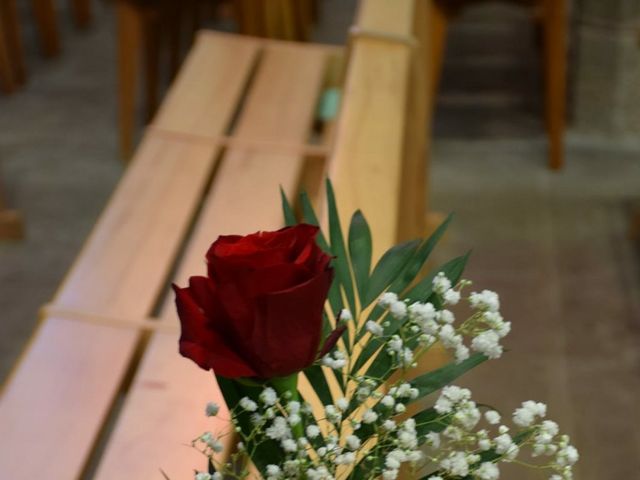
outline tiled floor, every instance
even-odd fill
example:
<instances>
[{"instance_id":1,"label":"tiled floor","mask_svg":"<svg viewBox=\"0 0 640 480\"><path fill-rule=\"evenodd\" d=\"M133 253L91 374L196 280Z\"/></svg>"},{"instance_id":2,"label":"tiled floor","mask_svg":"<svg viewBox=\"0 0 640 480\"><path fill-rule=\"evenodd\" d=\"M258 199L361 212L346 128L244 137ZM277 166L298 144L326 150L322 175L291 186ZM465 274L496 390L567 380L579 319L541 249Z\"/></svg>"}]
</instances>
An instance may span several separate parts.
<instances>
[{"instance_id":1,"label":"tiled floor","mask_svg":"<svg viewBox=\"0 0 640 480\"><path fill-rule=\"evenodd\" d=\"M472 374L467 380L480 400L510 410L521 400L536 398L551 403L550 414L572 432L583 456L577 479L637 479L640 471L640 412L640 313L638 262L626 237L627 206L640 198L640 153L609 148L588 148L569 138L567 168L558 174L546 170L546 141L541 124L538 66L529 23L519 10L490 7L472 12L453 27L436 118L432 162L431 206L437 211L456 211L456 221L438 254L441 259L474 248L467 275L480 288L492 288L501 292L505 316L515 324L506 358ZM12 203L24 211L29 236L21 243L0 245L0 379L6 376L35 325L37 308L51 297L122 171L116 150L115 121L115 63L113 19L109 9L99 2L98 22L89 32L79 33L70 28L68 15L63 11L65 51L59 61L38 61L34 39L28 36L32 80L24 91L10 97L0 97L0 160ZM329 1L317 39L338 42L344 40L354 2ZM510 472L502 478L523 479L542 477Z\"/></svg>"}]
</instances>

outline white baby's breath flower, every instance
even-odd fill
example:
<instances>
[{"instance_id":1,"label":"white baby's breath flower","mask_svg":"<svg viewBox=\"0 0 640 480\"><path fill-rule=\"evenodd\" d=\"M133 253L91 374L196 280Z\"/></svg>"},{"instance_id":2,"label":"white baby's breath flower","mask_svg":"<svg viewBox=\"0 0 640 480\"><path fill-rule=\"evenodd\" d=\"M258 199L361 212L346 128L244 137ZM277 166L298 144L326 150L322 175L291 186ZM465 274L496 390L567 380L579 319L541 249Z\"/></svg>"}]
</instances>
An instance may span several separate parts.
<instances>
[{"instance_id":1,"label":"white baby's breath flower","mask_svg":"<svg viewBox=\"0 0 640 480\"><path fill-rule=\"evenodd\" d=\"M331 423L336 424L340 422L342 417L342 415L340 411L333 405L328 405L326 406L325 407L325 413L326 417Z\"/></svg>"},{"instance_id":2,"label":"white baby's breath flower","mask_svg":"<svg viewBox=\"0 0 640 480\"><path fill-rule=\"evenodd\" d=\"M457 364L461 363L469 358L470 354L469 348L464 345L465 344L461 344L456 347L455 352L455 360Z\"/></svg>"},{"instance_id":3,"label":"white baby's breath flower","mask_svg":"<svg viewBox=\"0 0 640 480\"><path fill-rule=\"evenodd\" d=\"M272 424L265 431L266 436L271 439L278 440L291 437L291 432L287 420L283 417L279 416L274 418Z\"/></svg>"},{"instance_id":4,"label":"white baby's breath flower","mask_svg":"<svg viewBox=\"0 0 640 480\"><path fill-rule=\"evenodd\" d=\"M345 398L339 398L336 402L335 404L339 410L344 411L345 411L348 409L349 405L349 401Z\"/></svg>"},{"instance_id":5,"label":"white baby's breath flower","mask_svg":"<svg viewBox=\"0 0 640 480\"><path fill-rule=\"evenodd\" d=\"M289 424L292 426L298 425L301 421L301 418L299 414L295 413L291 414L290 414L287 419Z\"/></svg>"},{"instance_id":6,"label":"white baby's breath flower","mask_svg":"<svg viewBox=\"0 0 640 480\"><path fill-rule=\"evenodd\" d=\"M522 402L522 406L515 410L513 416L513 422L520 427L529 427L535 422L536 418L542 418L546 416L546 405L542 403L531 401Z\"/></svg>"},{"instance_id":7,"label":"white baby's breath flower","mask_svg":"<svg viewBox=\"0 0 640 480\"><path fill-rule=\"evenodd\" d=\"M439 322L443 324L453 324L455 321L455 317L453 313L449 310L444 310L438 311L437 317L436 317Z\"/></svg>"},{"instance_id":8,"label":"white baby's breath flower","mask_svg":"<svg viewBox=\"0 0 640 480\"><path fill-rule=\"evenodd\" d=\"M374 411L370 409L369 409L364 412L364 413L362 417L362 422L366 424L370 424L375 422L378 418L378 414Z\"/></svg>"},{"instance_id":9,"label":"white baby's breath flower","mask_svg":"<svg viewBox=\"0 0 640 480\"><path fill-rule=\"evenodd\" d=\"M370 320L366 322L366 330L375 336L381 336L384 334L384 330L380 325L375 322L371 320Z\"/></svg>"},{"instance_id":10,"label":"white baby's breath flower","mask_svg":"<svg viewBox=\"0 0 640 480\"><path fill-rule=\"evenodd\" d=\"M316 425L310 425L306 427L306 434L308 437L313 439L317 437L320 433L320 428Z\"/></svg>"},{"instance_id":11,"label":"white baby's breath flower","mask_svg":"<svg viewBox=\"0 0 640 480\"><path fill-rule=\"evenodd\" d=\"M440 462L440 467L452 476L457 477L466 477L469 472L469 465L467 456L465 452L461 452L453 452L447 457Z\"/></svg>"},{"instance_id":12,"label":"white baby's breath flower","mask_svg":"<svg viewBox=\"0 0 640 480\"><path fill-rule=\"evenodd\" d=\"M444 272L440 272L434 277L433 282L433 287L434 291L442 295L451 288L451 281L445 276Z\"/></svg>"},{"instance_id":13,"label":"white baby's breath flower","mask_svg":"<svg viewBox=\"0 0 640 480\"><path fill-rule=\"evenodd\" d=\"M395 404L395 401L393 397L389 395L385 395L381 400L380 403L384 406L388 408L392 408Z\"/></svg>"},{"instance_id":14,"label":"white baby's breath flower","mask_svg":"<svg viewBox=\"0 0 640 480\"><path fill-rule=\"evenodd\" d=\"M276 477L280 475L281 474L281 470L279 466L272 464L270 464L266 466L266 474L272 477Z\"/></svg>"},{"instance_id":15,"label":"white baby's breath flower","mask_svg":"<svg viewBox=\"0 0 640 480\"><path fill-rule=\"evenodd\" d=\"M404 404L400 403L397 403L394 409L396 413L403 413L406 411L406 407Z\"/></svg>"},{"instance_id":16,"label":"white baby's breath flower","mask_svg":"<svg viewBox=\"0 0 640 480\"><path fill-rule=\"evenodd\" d=\"M382 474L382 476L383 480L396 480L398 476L399 471L396 469L385 469Z\"/></svg>"},{"instance_id":17,"label":"white baby's breath flower","mask_svg":"<svg viewBox=\"0 0 640 480\"><path fill-rule=\"evenodd\" d=\"M205 472L196 472L195 476L195 480L212 480L212 478L210 474Z\"/></svg>"},{"instance_id":18,"label":"white baby's breath flower","mask_svg":"<svg viewBox=\"0 0 640 480\"><path fill-rule=\"evenodd\" d=\"M500 473L498 467L494 463L488 462L483 462L474 472L475 476L480 480L497 480Z\"/></svg>"},{"instance_id":19,"label":"white baby's breath flower","mask_svg":"<svg viewBox=\"0 0 640 480\"><path fill-rule=\"evenodd\" d=\"M492 330L488 330L481 333L472 340L471 346L473 350L481 353L491 359L497 359L503 354L503 347L499 344L500 336Z\"/></svg>"},{"instance_id":20,"label":"white baby's breath flower","mask_svg":"<svg viewBox=\"0 0 640 480\"><path fill-rule=\"evenodd\" d=\"M436 432L430 432L425 435L425 443L429 446L436 450L440 448L441 443L440 434Z\"/></svg>"},{"instance_id":21,"label":"white baby's breath flower","mask_svg":"<svg viewBox=\"0 0 640 480\"><path fill-rule=\"evenodd\" d=\"M282 440L281 445L284 451L287 452L296 452L298 448L296 441L292 439L286 439Z\"/></svg>"},{"instance_id":22,"label":"white baby's breath flower","mask_svg":"<svg viewBox=\"0 0 640 480\"><path fill-rule=\"evenodd\" d=\"M205 408L205 412L206 416L211 417L215 416L218 414L220 407L217 403L213 402L208 402Z\"/></svg>"},{"instance_id":23,"label":"white baby's breath flower","mask_svg":"<svg viewBox=\"0 0 640 480\"><path fill-rule=\"evenodd\" d=\"M270 406L275 405L275 404L277 400L277 395L274 389L270 387L267 387L262 391L260 395L260 399L265 405Z\"/></svg>"},{"instance_id":24,"label":"white baby's breath flower","mask_svg":"<svg viewBox=\"0 0 640 480\"><path fill-rule=\"evenodd\" d=\"M388 419L384 421L382 426L386 431L390 432L395 430L396 429L396 425L395 421L391 420L392 419Z\"/></svg>"},{"instance_id":25,"label":"white baby's breath flower","mask_svg":"<svg viewBox=\"0 0 640 480\"><path fill-rule=\"evenodd\" d=\"M397 302L398 300L397 294L396 294L392 292L385 292L379 297L378 304L383 308L387 308L392 304Z\"/></svg>"},{"instance_id":26,"label":"white baby's breath flower","mask_svg":"<svg viewBox=\"0 0 640 480\"><path fill-rule=\"evenodd\" d=\"M436 316L436 311L432 303L425 303L415 302L408 307L408 312L411 318L416 322L421 325L425 322L430 320L434 320Z\"/></svg>"},{"instance_id":27,"label":"white baby's breath flower","mask_svg":"<svg viewBox=\"0 0 640 480\"><path fill-rule=\"evenodd\" d=\"M347 322L353 320L353 317L351 313L348 309L342 309L339 314L339 320Z\"/></svg>"},{"instance_id":28,"label":"white baby's breath flower","mask_svg":"<svg viewBox=\"0 0 640 480\"><path fill-rule=\"evenodd\" d=\"M257 410L257 404L252 400L247 397L243 397L239 402L239 405L245 410L251 412L253 412Z\"/></svg>"},{"instance_id":29,"label":"white baby's breath flower","mask_svg":"<svg viewBox=\"0 0 640 480\"><path fill-rule=\"evenodd\" d=\"M400 301L396 301L389 306L389 310L392 316L397 319L400 320L404 319L407 315L407 306L404 302Z\"/></svg>"},{"instance_id":30,"label":"white baby's breath flower","mask_svg":"<svg viewBox=\"0 0 640 480\"><path fill-rule=\"evenodd\" d=\"M450 289L445 292L444 291L443 297L444 303L448 305L455 305L459 303L461 296L459 292L453 289Z\"/></svg>"},{"instance_id":31,"label":"white baby's breath flower","mask_svg":"<svg viewBox=\"0 0 640 480\"><path fill-rule=\"evenodd\" d=\"M484 416L487 422L492 425L496 425L500 422L501 418L500 414L494 410L490 410L486 412L485 412Z\"/></svg>"},{"instance_id":32,"label":"white baby's breath flower","mask_svg":"<svg viewBox=\"0 0 640 480\"><path fill-rule=\"evenodd\" d=\"M472 307L479 310L484 310L492 312L496 312L499 311L500 305L499 297L497 293L489 290L484 290L479 293L473 291L469 297L469 301Z\"/></svg>"},{"instance_id":33,"label":"white baby's breath flower","mask_svg":"<svg viewBox=\"0 0 640 480\"><path fill-rule=\"evenodd\" d=\"M352 450L357 450L361 445L361 441L358 436L353 435L349 435L346 439L346 446Z\"/></svg>"}]
</instances>

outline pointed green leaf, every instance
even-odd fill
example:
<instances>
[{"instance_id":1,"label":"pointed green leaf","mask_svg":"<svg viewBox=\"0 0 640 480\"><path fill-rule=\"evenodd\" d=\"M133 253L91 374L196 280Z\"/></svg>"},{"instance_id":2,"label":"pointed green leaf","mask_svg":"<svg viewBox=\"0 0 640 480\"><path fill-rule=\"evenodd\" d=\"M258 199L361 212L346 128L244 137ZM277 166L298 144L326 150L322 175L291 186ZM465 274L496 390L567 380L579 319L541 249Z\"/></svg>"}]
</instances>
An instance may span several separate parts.
<instances>
[{"instance_id":1,"label":"pointed green leaf","mask_svg":"<svg viewBox=\"0 0 640 480\"><path fill-rule=\"evenodd\" d=\"M468 371L484 362L488 359L484 354L476 353L471 356L466 360L458 364L454 363L450 363L438 369L420 376L411 381L411 384L418 389L419 394L416 400L432 393L440 389L449 384Z\"/></svg>"},{"instance_id":2,"label":"pointed green leaf","mask_svg":"<svg viewBox=\"0 0 640 480\"><path fill-rule=\"evenodd\" d=\"M415 415L413 417L416 423L416 432L419 438L430 432L441 432L450 424L451 416L443 415L439 413L432 407L426 409Z\"/></svg>"},{"instance_id":3,"label":"pointed green leaf","mask_svg":"<svg viewBox=\"0 0 640 480\"><path fill-rule=\"evenodd\" d=\"M303 191L300 195L300 201L303 212L303 221L309 224L319 226L319 222L307 193ZM339 288L339 283L334 278L328 296L331 309L336 317L343 308L343 303ZM325 252L331 255L334 255L326 240L324 235L321 230L317 235L316 240L320 248Z\"/></svg>"},{"instance_id":4,"label":"pointed green leaf","mask_svg":"<svg viewBox=\"0 0 640 480\"><path fill-rule=\"evenodd\" d=\"M403 291L406 287L410 285L419 274L424 265L437 244L444 234L454 215L450 214L431 235L427 240L422 243L413 256L408 262L402 273L398 276L389 289L390 291L399 293Z\"/></svg>"},{"instance_id":5,"label":"pointed green leaf","mask_svg":"<svg viewBox=\"0 0 640 480\"><path fill-rule=\"evenodd\" d=\"M282 187L280 187L281 201L285 224L287 226L292 226L298 223L294 212L290 204Z\"/></svg>"},{"instance_id":6,"label":"pointed green leaf","mask_svg":"<svg viewBox=\"0 0 640 480\"><path fill-rule=\"evenodd\" d=\"M365 297L371 265L372 249L372 241L370 229L362 213L359 209L354 214L351 220L349 231L349 252L354 275L358 291L359 298L362 299Z\"/></svg>"},{"instance_id":7,"label":"pointed green leaf","mask_svg":"<svg viewBox=\"0 0 640 480\"><path fill-rule=\"evenodd\" d=\"M326 182L329 225L329 234L331 246L331 250L336 258L333 263L335 267L337 280L338 279L347 299L351 312L356 313L356 307L352 279L349 264L349 259L345 245L336 204L335 195L331 183L328 179Z\"/></svg>"},{"instance_id":8,"label":"pointed green leaf","mask_svg":"<svg viewBox=\"0 0 640 480\"><path fill-rule=\"evenodd\" d=\"M420 242L419 240L410 241L402 243L391 248L384 254L375 267L372 273L368 283L367 295L364 299L363 308L375 300L386 288L390 286L401 273L414 254Z\"/></svg>"},{"instance_id":9,"label":"pointed green leaf","mask_svg":"<svg viewBox=\"0 0 640 480\"><path fill-rule=\"evenodd\" d=\"M304 190L300 195L300 200L303 212L303 219L305 223L317 226L319 226L319 222L307 193ZM319 231L317 238L317 242L321 249L327 253L332 254L331 248L330 248L322 231Z\"/></svg>"}]
</instances>

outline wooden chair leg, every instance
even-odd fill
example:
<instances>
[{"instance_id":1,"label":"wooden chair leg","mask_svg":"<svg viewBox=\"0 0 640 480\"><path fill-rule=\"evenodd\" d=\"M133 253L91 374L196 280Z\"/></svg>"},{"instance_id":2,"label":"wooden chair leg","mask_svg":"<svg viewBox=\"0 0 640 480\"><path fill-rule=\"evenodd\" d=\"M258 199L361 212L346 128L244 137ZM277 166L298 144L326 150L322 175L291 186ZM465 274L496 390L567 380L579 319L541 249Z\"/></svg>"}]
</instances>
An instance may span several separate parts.
<instances>
[{"instance_id":1,"label":"wooden chair leg","mask_svg":"<svg viewBox=\"0 0 640 480\"><path fill-rule=\"evenodd\" d=\"M119 110L118 114L120 151L123 159L128 159L132 151L135 126L136 101L135 96L140 73L140 54L142 46L142 23L141 12L126 1L118 1L116 7L117 13L118 39L118 94Z\"/></svg>"},{"instance_id":2,"label":"wooden chair leg","mask_svg":"<svg viewBox=\"0 0 640 480\"><path fill-rule=\"evenodd\" d=\"M2 19L8 53L14 72L14 80L16 84L23 84L26 80L26 72L24 52L16 3L16 0L5 0L0 2L0 19Z\"/></svg>"},{"instance_id":3,"label":"wooden chair leg","mask_svg":"<svg viewBox=\"0 0 640 480\"><path fill-rule=\"evenodd\" d=\"M160 14L155 10L147 10L144 15L142 31L143 33L142 39L144 52L145 94L145 115L147 123L151 120L158 106L159 90L160 48Z\"/></svg>"},{"instance_id":4,"label":"wooden chair leg","mask_svg":"<svg viewBox=\"0 0 640 480\"><path fill-rule=\"evenodd\" d=\"M186 2L187 7L186 11L181 8L170 8L163 22L168 33L169 53L169 72L172 80L177 73L180 66L181 50L181 38L184 14L190 14L195 7L195 2Z\"/></svg>"},{"instance_id":5,"label":"wooden chair leg","mask_svg":"<svg viewBox=\"0 0 640 480\"><path fill-rule=\"evenodd\" d=\"M311 0L301 0L293 4L296 12L296 35L298 40L305 41L309 41L311 37L311 29L314 22L313 17L313 5Z\"/></svg>"},{"instance_id":6,"label":"wooden chair leg","mask_svg":"<svg viewBox=\"0 0 640 480\"><path fill-rule=\"evenodd\" d=\"M265 25L262 2L256 2L253 0L234 0L234 9L239 32L245 35L260 36L265 36Z\"/></svg>"},{"instance_id":7,"label":"wooden chair leg","mask_svg":"<svg viewBox=\"0 0 640 480\"><path fill-rule=\"evenodd\" d=\"M91 0L70 0L70 5L72 12L73 18L75 23L78 28L84 28L88 27L91 22L92 17L91 8Z\"/></svg>"},{"instance_id":8,"label":"wooden chair leg","mask_svg":"<svg viewBox=\"0 0 640 480\"><path fill-rule=\"evenodd\" d=\"M562 0L545 0L543 33L544 39L545 113L549 142L549 168L558 169L562 168L564 161L564 135L566 124L567 38L566 2Z\"/></svg>"},{"instance_id":9,"label":"wooden chair leg","mask_svg":"<svg viewBox=\"0 0 640 480\"><path fill-rule=\"evenodd\" d=\"M0 23L0 89L6 93L10 93L14 91L15 87L14 75L14 70L9 51L9 45L8 45L4 19Z\"/></svg>"},{"instance_id":10,"label":"wooden chair leg","mask_svg":"<svg viewBox=\"0 0 640 480\"><path fill-rule=\"evenodd\" d=\"M45 56L50 57L57 55L60 50L60 43L57 25L56 11L52 0L31 0L31 2L35 18L42 51Z\"/></svg>"},{"instance_id":11,"label":"wooden chair leg","mask_svg":"<svg viewBox=\"0 0 640 480\"><path fill-rule=\"evenodd\" d=\"M428 55L427 62L429 66L431 94L431 100L435 103L442 73L446 46L446 40L449 21L449 14L440 2L433 0L429 0L429 8L427 12L429 25L430 37L430 48L425 50L426 55Z\"/></svg>"}]
</instances>

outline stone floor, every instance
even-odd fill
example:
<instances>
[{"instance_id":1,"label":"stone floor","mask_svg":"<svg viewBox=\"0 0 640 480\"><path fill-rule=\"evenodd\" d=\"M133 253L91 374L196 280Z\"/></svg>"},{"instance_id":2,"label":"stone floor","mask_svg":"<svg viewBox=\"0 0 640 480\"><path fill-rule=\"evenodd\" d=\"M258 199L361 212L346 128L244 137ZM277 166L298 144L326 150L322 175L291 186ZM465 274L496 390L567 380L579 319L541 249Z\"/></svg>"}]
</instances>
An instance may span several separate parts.
<instances>
[{"instance_id":1,"label":"stone floor","mask_svg":"<svg viewBox=\"0 0 640 480\"><path fill-rule=\"evenodd\" d=\"M506 358L472 373L466 381L482 401L509 409L530 397L550 402L550 414L572 433L583 457L577 479L637 479L640 471L640 413L637 408L640 397L640 262L626 236L629 206L640 198L640 152L583 142L569 134L567 166L560 174L546 170L546 141L541 123L538 67L530 25L520 11L490 6L469 12L452 29L434 129L430 206L440 212L455 211L456 220L438 255L441 260L473 248L473 254L467 274L478 288L490 288L501 292L504 314L514 325ZM123 170L116 149L115 110L115 61L113 19L109 9L100 2L96 25L86 33L73 30L67 11L61 11L65 51L58 60L40 61L33 36L28 32L30 84L16 96L0 97L0 163L10 202L25 213L28 237L21 243L0 243L0 379L5 378L35 326L38 307L51 298ZM323 41L343 42L354 2L326 1L326 10L317 37ZM545 478L509 472L502 478Z\"/></svg>"}]
</instances>

